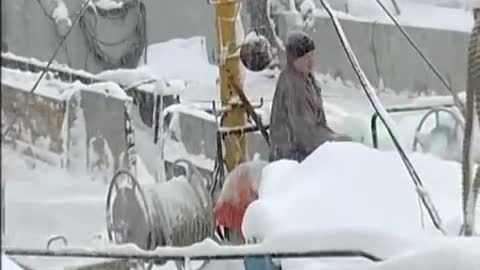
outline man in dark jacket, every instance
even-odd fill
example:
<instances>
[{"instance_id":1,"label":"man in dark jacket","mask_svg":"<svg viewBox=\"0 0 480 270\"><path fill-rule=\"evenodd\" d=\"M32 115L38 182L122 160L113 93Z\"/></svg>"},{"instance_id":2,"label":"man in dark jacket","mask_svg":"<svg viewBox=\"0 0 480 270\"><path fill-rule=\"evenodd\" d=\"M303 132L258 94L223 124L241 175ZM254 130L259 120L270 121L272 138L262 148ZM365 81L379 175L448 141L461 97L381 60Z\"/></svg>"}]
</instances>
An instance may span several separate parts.
<instances>
[{"instance_id":1,"label":"man in dark jacket","mask_svg":"<svg viewBox=\"0 0 480 270\"><path fill-rule=\"evenodd\" d=\"M313 66L313 53L315 45L312 39L302 32L294 32L288 35L286 46L287 56L287 64L285 68L281 73L278 80L272 106L270 124L271 140L270 161L282 159L289 159L301 162L320 145L327 141L349 141L352 139L347 136L337 134L328 127L323 105L323 100L321 94L321 90L315 80L312 72Z\"/></svg>"}]
</instances>

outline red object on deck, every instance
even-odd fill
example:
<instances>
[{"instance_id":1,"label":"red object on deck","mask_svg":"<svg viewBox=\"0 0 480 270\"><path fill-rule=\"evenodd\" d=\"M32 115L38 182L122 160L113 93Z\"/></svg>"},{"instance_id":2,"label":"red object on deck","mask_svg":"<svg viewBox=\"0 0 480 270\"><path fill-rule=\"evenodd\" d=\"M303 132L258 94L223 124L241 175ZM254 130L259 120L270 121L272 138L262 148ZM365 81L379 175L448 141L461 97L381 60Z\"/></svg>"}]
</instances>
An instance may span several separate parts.
<instances>
[{"instance_id":1,"label":"red object on deck","mask_svg":"<svg viewBox=\"0 0 480 270\"><path fill-rule=\"evenodd\" d=\"M238 195L239 196L238 200L233 200L219 201L216 205L214 210L215 216L217 222L217 226L223 226L228 228L237 230L241 231L241 227L244 215L247 208L252 202L258 198L257 193L250 188L249 189L247 184L246 184L241 186L242 188Z\"/></svg>"},{"instance_id":2,"label":"red object on deck","mask_svg":"<svg viewBox=\"0 0 480 270\"><path fill-rule=\"evenodd\" d=\"M262 166L252 162L240 165L230 174L227 177L220 196L215 206L214 211L217 226L223 226L227 228L241 232L242 221L246 210L249 205L258 198L258 186L260 179Z\"/></svg>"}]
</instances>

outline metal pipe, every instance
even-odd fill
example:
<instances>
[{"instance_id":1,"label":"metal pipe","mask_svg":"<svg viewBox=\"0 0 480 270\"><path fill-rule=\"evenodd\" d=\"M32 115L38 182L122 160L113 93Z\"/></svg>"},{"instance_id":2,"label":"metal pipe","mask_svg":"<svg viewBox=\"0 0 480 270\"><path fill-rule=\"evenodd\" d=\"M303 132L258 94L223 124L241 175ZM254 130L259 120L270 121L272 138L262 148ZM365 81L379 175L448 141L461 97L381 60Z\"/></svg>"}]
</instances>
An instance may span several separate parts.
<instances>
[{"instance_id":1,"label":"metal pipe","mask_svg":"<svg viewBox=\"0 0 480 270\"><path fill-rule=\"evenodd\" d=\"M188 251L184 248L174 248L181 252L174 251L169 252L170 247L163 250L159 249L155 251L137 251L133 252L100 250L84 249L47 250L37 249L3 248L6 255L13 256L51 257L71 257L94 258L117 259L131 259L173 261L182 261L186 258L197 261L200 260L232 260L243 259L247 257L252 258L260 258L268 256L275 259L288 258L307 258L330 257L358 257L366 259L373 262L379 262L383 260L376 256L366 252L358 250L327 250L296 252L273 252L259 251L239 252L233 248L232 250L226 249L216 254L201 254L197 255ZM185 249L183 252L179 250Z\"/></svg>"},{"instance_id":2,"label":"metal pipe","mask_svg":"<svg viewBox=\"0 0 480 270\"><path fill-rule=\"evenodd\" d=\"M243 31L241 23L238 16L241 6L241 0L209 0L208 2L214 5L215 11L215 19L217 38L217 47L220 54L219 68L220 88L220 95L222 106L226 106L232 98L236 96L235 91L231 83L231 77L234 84L243 89L243 77L239 59L239 55L235 53L236 49L240 44L241 40L238 40L239 34ZM246 139L238 134L224 139L225 151L225 158L227 171L232 171L237 165L247 161L246 148ZM230 111L225 112L220 122L223 127L232 128L238 126L244 126L246 123L246 112L244 106L239 106Z\"/></svg>"},{"instance_id":3,"label":"metal pipe","mask_svg":"<svg viewBox=\"0 0 480 270\"><path fill-rule=\"evenodd\" d=\"M388 108L385 110L389 113L395 113L410 112L426 110L430 110L438 107L442 107L449 108L453 106L452 104L438 104L440 105L430 106L421 106L417 107L413 106L408 106L398 107ZM378 147L378 140L377 123L379 115L378 112L374 112L372 115L370 123L373 147L377 149Z\"/></svg>"},{"instance_id":4,"label":"metal pipe","mask_svg":"<svg viewBox=\"0 0 480 270\"><path fill-rule=\"evenodd\" d=\"M398 0L391 0L397 14L398 15L402 14L401 13L401 10L399 5L397 1Z\"/></svg>"}]
</instances>

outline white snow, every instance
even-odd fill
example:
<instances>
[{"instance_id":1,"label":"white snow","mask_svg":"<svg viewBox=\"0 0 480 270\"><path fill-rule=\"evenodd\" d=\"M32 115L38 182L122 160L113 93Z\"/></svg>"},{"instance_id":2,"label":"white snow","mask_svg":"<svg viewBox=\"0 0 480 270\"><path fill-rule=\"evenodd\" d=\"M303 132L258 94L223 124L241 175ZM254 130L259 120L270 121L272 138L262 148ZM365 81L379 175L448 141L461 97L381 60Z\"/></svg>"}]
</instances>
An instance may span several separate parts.
<instances>
[{"instance_id":1,"label":"white snow","mask_svg":"<svg viewBox=\"0 0 480 270\"><path fill-rule=\"evenodd\" d=\"M97 79L108 81L112 81L124 86L129 86L143 82L156 79L152 74L151 70L147 67L140 67L135 69L125 69L107 70L100 73L96 75Z\"/></svg>"},{"instance_id":2,"label":"white snow","mask_svg":"<svg viewBox=\"0 0 480 270\"><path fill-rule=\"evenodd\" d=\"M399 1L401 11L401 15L396 15L390 0L382 0L382 2L395 17L401 25L435 29L450 30L464 32L471 32L473 25L473 17L470 10L442 6L433 4L436 0L425 3L427 1ZM386 24L394 24L390 19L376 2L375 0L368 1L362 0L349 0L347 4L348 8L348 13L341 11L337 11L339 18L368 22L372 22ZM315 14L323 17L328 16L320 3Z\"/></svg>"},{"instance_id":3,"label":"white snow","mask_svg":"<svg viewBox=\"0 0 480 270\"><path fill-rule=\"evenodd\" d=\"M45 67L47 66L47 62L45 61L41 61L35 58L31 58L20 56L10 52L2 52L0 57L10 60L15 60L27 63ZM51 67L55 67L55 68L64 72L71 73L73 74L91 78L94 79L94 75L84 70L74 69L71 68L64 64L59 64L55 61L54 60L51 66Z\"/></svg>"},{"instance_id":4,"label":"white snow","mask_svg":"<svg viewBox=\"0 0 480 270\"><path fill-rule=\"evenodd\" d=\"M371 249L380 256L393 258L387 262L353 269L444 269L432 264L441 262L452 269L462 269L461 266L450 264L465 258L478 266L478 241L459 239L441 239L418 253L411 247L419 245L425 247L435 239L425 211L419 212L419 204L413 185L396 153L376 151L357 144L325 144L302 164L289 161L280 161L272 164L264 172L259 201L252 204L245 218L245 233L265 241L260 245L241 247L221 247L209 241L184 249L172 248L155 252L165 254L177 254L186 250L191 255L215 252L226 254L238 252L282 251L354 247ZM3 160L10 160L2 165L2 172L8 179L7 204L9 209L7 229L10 243L15 246L44 247L47 235L62 233L66 235L72 245L91 245L92 235L104 229L104 193L107 187L102 183L92 182L87 175L72 175L23 157L2 146ZM128 85L154 78L180 91L182 99L191 102L218 100L217 67L208 63L208 55L203 37L195 37L188 39L178 39L150 46L147 65L132 71L122 70L103 73L97 77ZM453 162L441 161L431 156L412 154L412 160L450 232L457 232L461 214L460 185L460 164ZM361 92L347 83L339 82L326 75L319 76L327 103L326 108L330 123L334 129L351 134L362 140L368 140L371 109ZM431 10L424 5L403 5L401 23L408 24L418 23L408 16L423 18L419 25L435 28L446 27L466 31L471 15L461 10L447 12L446 8ZM271 100L278 72L269 71L254 73L246 71L245 90L254 103L261 97ZM38 94L63 99L71 90L86 86L79 83L66 84L46 79L39 85ZM2 83L16 86L28 91L38 75L2 68ZM206 121L214 121L213 116L201 112L193 105L174 105L167 112L188 113ZM116 83L101 83L86 89L129 99ZM157 163L159 150L152 147L150 155L139 161L139 175L152 182L144 167L144 163ZM187 155L183 145L172 142L164 151L172 161ZM377 14L371 20L389 21L387 17L369 9L371 5L358 7L354 13L357 19L366 14ZM384 104L406 103L410 98L386 92L379 96ZM404 129L411 130L415 121L405 116L398 124L402 136ZM201 156L194 156L194 163L206 168L213 168L213 162ZM122 2L100 0L95 3L103 8L113 8ZM143 136L136 136L136 140L151 140L152 135L146 132ZM427 233L421 228L422 215L427 225ZM133 251L134 247L118 247L119 251ZM380 142L389 140L384 133L380 133ZM289 233L301 236L285 238ZM263 109L268 117L268 104ZM464 269L473 269L464 264Z\"/></svg>"},{"instance_id":5,"label":"white snow","mask_svg":"<svg viewBox=\"0 0 480 270\"><path fill-rule=\"evenodd\" d=\"M216 89L216 82L218 75L218 68L208 62L208 56L206 46L206 41L204 37L196 36L186 39L175 39L160 43L150 45L147 50L147 65L153 72L155 76L166 81L177 79L183 80L187 82L189 91L201 92L205 88ZM143 66L144 61L142 57L139 62L139 66Z\"/></svg>"},{"instance_id":6,"label":"white snow","mask_svg":"<svg viewBox=\"0 0 480 270\"><path fill-rule=\"evenodd\" d=\"M262 210L268 209L271 220L262 222L276 225L267 229L254 226L245 228L245 233L257 235L256 230L267 230L267 234L257 236L263 238L302 231L315 231L341 227L354 228L365 228L393 234L399 237L414 237L426 234L421 224L423 220L429 233L436 233L424 210L419 212L419 202L412 182L397 153L385 151L378 151L356 143L327 143L319 148L301 164L296 165L290 162L282 161L269 164L264 170L259 192L260 202L263 206L256 206ZM449 222L461 217L461 167L459 163L445 161L429 156L413 153L410 157L444 222ZM250 221L247 214L245 220L247 225L251 222L257 225L257 221ZM438 168L442 168L441 177L438 173Z\"/></svg>"},{"instance_id":7,"label":"white snow","mask_svg":"<svg viewBox=\"0 0 480 270\"><path fill-rule=\"evenodd\" d=\"M327 143L319 148L302 163L285 160L281 160L267 165L263 172L259 193L259 199L250 205L244 217L243 232L246 238L261 241L263 245L281 249L287 246L297 251L302 251L322 248L327 249L357 249L369 252L382 258L392 258L383 263L345 269L469 269L474 265L479 265L479 249L469 249L480 245L480 240L465 240L441 236L433 227L424 208L420 211L419 202L412 182L396 152L378 151L356 143ZM412 154L411 159L450 234L457 235L460 230L461 218L461 167L459 163L440 160L433 157L420 154ZM294 263L295 260L282 260L283 269L308 269L306 260ZM456 247L461 241L465 241L466 249ZM466 258L463 262L457 265L459 258ZM316 266L319 262L325 267L321 260L314 260ZM444 253L442 258L432 258Z\"/></svg>"},{"instance_id":8,"label":"white snow","mask_svg":"<svg viewBox=\"0 0 480 270\"><path fill-rule=\"evenodd\" d=\"M50 166L38 160L27 157L12 150L9 146L2 144L2 176L6 181L6 239L2 239L2 245L9 247L45 249L48 238L52 235L64 235L67 239L69 245L76 245L101 246L102 242L94 236L104 231L106 218L104 209L107 186L102 182L94 182L85 171L74 173ZM33 267L33 269L58 269L76 262L86 263L90 260L80 259L50 259L30 257L16 257L20 262Z\"/></svg>"},{"instance_id":9,"label":"white snow","mask_svg":"<svg viewBox=\"0 0 480 270\"><path fill-rule=\"evenodd\" d=\"M22 268L11 259L2 253L1 256L1 269L6 270L23 270Z\"/></svg>"},{"instance_id":10,"label":"white snow","mask_svg":"<svg viewBox=\"0 0 480 270\"><path fill-rule=\"evenodd\" d=\"M69 27L73 24L72 23L69 17L69 13L68 9L63 0L57 0L57 5L55 9L53 10L52 15L52 16L57 24L61 21L63 20L67 22L67 27Z\"/></svg>"},{"instance_id":11,"label":"white snow","mask_svg":"<svg viewBox=\"0 0 480 270\"><path fill-rule=\"evenodd\" d=\"M36 89L34 93L51 98L62 100L68 99L72 94L79 90L91 91L114 97L123 100L132 100L118 84L111 82L103 82L87 85L77 81L70 83L61 82L61 81L49 78L49 74L46 74ZM8 85L20 90L30 92L39 76L40 76L40 73L25 72L17 70L2 67L2 84Z\"/></svg>"},{"instance_id":12,"label":"white snow","mask_svg":"<svg viewBox=\"0 0 480 270\"><path fill-rule=\"evenodd\" d=\"M107 0L99 0L95 2L95 6L100 8L103 9L107 9L105 10L120 8L123 6L123 1Z\"/></svg>"}]
</instances>

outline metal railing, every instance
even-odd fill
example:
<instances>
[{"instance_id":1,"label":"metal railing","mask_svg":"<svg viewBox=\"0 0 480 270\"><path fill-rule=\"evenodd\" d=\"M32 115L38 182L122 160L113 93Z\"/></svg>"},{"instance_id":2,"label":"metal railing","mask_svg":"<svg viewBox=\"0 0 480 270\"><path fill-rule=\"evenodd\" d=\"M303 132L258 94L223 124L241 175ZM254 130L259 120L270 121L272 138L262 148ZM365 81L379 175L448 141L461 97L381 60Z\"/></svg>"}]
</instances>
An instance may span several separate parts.
<instances>
[{"instance_id":1,"label":"metal railing","mask_svg":"<svg viewBox=\"0 0 480 270\"><path fill-rule=\"evenodd\" d=\"M411 112L429 110L440 107L450 108L456 106L452 104L439 104L441 105L419 106L412 106L396 107L388 108L385 110L389 113L400 113ZM377 124L378 118L379 116L377 112L373 112L371 119L370 124L372 139L372 144L374 148L378 149L378 139Z\"/></svg>"},{"instance_id":2,"label":"metal railing","mask_svg":"<svg viewBox=\"0 0 480 270\"><path fill-rule=\"evenodd\" d=\"M220 260L235 260L249 258L264 258L266 257L274 259L311 258L362 258L372 262L379 262L384 260L382 258L361 250L338 249L330 250L316 250L299 252L291 251L268 251L255 248L249 250L248 245L237 247L220 246L216 248L217 252L210 252L207 250L195 249L195 252L189 247L165 247L157 248L155 251L131 250L124 249L120 246L110 250L106 249L68 248L52 250L46 249L32 249L10 248L6 247L2 248L5 254L9 256L51 257L91 258L108 259L145 260L178 261Z\"/></svg>"}]
</instances>

